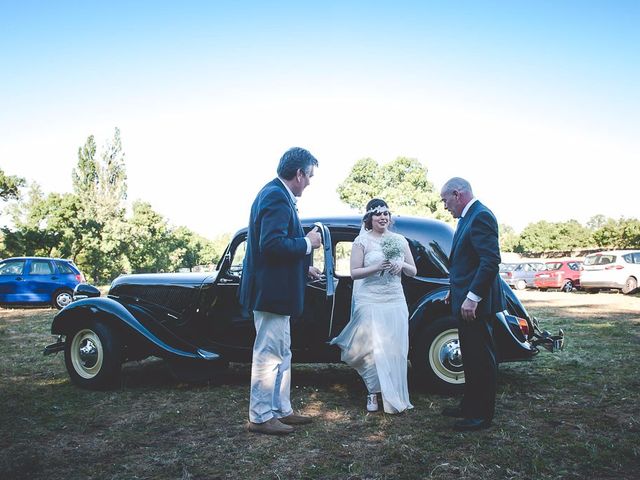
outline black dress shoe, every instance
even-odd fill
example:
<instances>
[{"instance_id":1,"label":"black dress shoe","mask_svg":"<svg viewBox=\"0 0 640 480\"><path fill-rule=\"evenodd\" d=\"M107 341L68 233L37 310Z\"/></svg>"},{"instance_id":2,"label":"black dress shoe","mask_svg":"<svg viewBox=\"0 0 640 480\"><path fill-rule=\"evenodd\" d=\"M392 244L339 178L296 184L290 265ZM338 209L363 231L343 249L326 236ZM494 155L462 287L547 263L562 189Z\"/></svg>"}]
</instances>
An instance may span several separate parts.
<instances>
[{"instance_id":1,"label":"black dress shoe","mask_svg":"<svg viewBox=\"0 0 640 480\"><path fill-rule=\"evenodd\" d=\"M462 408L458 406L459 407L446 407L442 410L441 414L444 416L458 418L464 418L464 414Z\"/></svg>"},{"instance_id":2,"label":"black dress shoe","mask_svg":"<svg viewBox=\"0 0 640 480\"><path fill-rule=\"evenodd\" d=\"M485 429L491 426L491 420L479 418L464 418L464 419L457 421L454 425L453 429L457 431L474 431L478 430Z\"/></svg>"}]
</instances>

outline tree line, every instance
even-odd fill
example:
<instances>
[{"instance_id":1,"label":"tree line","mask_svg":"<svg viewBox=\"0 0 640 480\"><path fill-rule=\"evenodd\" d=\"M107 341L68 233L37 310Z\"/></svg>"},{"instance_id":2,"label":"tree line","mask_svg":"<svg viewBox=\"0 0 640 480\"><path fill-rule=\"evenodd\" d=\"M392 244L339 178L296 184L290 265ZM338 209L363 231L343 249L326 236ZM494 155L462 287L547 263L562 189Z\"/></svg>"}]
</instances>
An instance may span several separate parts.
<instances>
[{"instance_id":1,"label":"tree line","mask_svg":"<svg viewBox=\"0 0 640 480\"><path fill-rule=\"evenodd\" d=\"M382 165L369 157L357 161L348 176L338 187L339 198L353 208L361 209L369 199L378 196L386 200L397 214L414 215L439 219L453 224L454 221L449 213L445 211L440 198L439 192L428 179L428 170L416 158L397 157L394 161ZM514 252L524 254L538 254L548 252L600 249L613 249L640 248L640 220L632 218L611 219L602 215L594 215L585 227L575 220L563 222L553 222L541 221L528 224L519 235L508 225L500 224L500 242L502 252Z\"/></svg>"},{"instance_id":2,"label":"tree line","mask_svg":"<svg viewBox=\"0 0 640 480\"><path fill-rule=\"evenodd\" d=\"M12 220L13 228L3 227L0 234L0 257L32 255L71 258L92 282L101 283L110 281L121 273L168 272L218 262L231 236L226 233L211 241L184 227L174 227L148 203L140 200L134 202L128 215L125 206L127 191L125 163L119 131L116 127L113 138L107 141L99 155L93 135L78 149L78 162L72 172L73 192L44 194L36 183L31 183L26 193L20 193L27 187L24 179L8 175L0 169L0 200L7 204L6 212ZM415 158L399 157L383 165L370 158L359 159L337 189L340 200L361 212L368 200L376 196L383 198L393 207L394 213L439 219L453 224L454 220L443 208L439 192L429 180L427 168ZM500 225L501 251L525 254L589 249L640 248L640 220L631 218L614 219L595 214L585 226L574 220L555 222L540 221L528 224L519 235L509 225Z\"/></svg>"},{"instance_id":3,"label":"tree line","mask_svg":"<svg viewBox=\"0 0 640 480\"><path fill-rule=\"evenodd\" d=\"M112 139L108 140L99 153L94 137L90 135L78 151L78 162L72 172L73 192L44 194L37 183L31 183L25 193L20 192L27 186L24 179L7 175L0 169L0 198L7 203L5 212L12 221L12 228L3 227L0 236L0 258L12 256L52 256L72 259L90 281L100 284L110 281L121 273L170 272L218 262L231 235L223 235L214 240L207 239L182 226L174 227L148 203L140 200L134 201L129 216L126 211L127 181L120 131L116 128Z\"/></svg>"}]
</instances>

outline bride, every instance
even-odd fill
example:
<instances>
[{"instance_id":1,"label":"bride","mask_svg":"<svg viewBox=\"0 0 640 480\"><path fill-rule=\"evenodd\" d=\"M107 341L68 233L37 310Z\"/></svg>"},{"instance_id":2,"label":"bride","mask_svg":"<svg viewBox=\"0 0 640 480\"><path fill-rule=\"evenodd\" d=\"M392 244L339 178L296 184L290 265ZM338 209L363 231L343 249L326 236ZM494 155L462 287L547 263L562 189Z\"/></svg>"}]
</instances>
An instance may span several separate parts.
<instances>
[{"instance_id":1,"label":"bride","mask_svg":"<svg viewBox=\"0 0 640 480\"><path fill-rule=\"evenodd\" d=\"M342 332L330 342L342 350L341 359L360 374L368 390L367 411L378 411L378 393L381 395L385 413L395 414L413 408L409 400L407 380L408 330L408 310L401 283L401 275L415 276L416 268L408 243L404 237L388 230L391 220L391 213L386 202L380 199L373 199L367 203L361 232L353 242L351 256L351 276L354 280L351 319Z\"/></svg>"}]
</instances>

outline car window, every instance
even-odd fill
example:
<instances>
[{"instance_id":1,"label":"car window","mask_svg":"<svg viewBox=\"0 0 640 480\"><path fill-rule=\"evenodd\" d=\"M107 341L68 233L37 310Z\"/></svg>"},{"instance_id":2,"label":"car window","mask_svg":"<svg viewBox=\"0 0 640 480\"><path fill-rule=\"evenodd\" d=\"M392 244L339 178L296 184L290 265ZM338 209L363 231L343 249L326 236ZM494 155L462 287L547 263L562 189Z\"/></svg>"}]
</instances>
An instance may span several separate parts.
<instances>
[{"instance_id":1,"label":"car window","mask_svg":"<svg viewBox=\"0 0 640 480\"><path fill-rule=\"evenodd\" d=\"M605 265L609 264L614 263L616 259L616 255L609 255L595 254L597 255L587 256L584 263L586 265Z\"/></svg>"},{"instance_id":2,"label":"car window","mask_svg":"<svg viewBox=\"0 0 640 480\"><path fill-rule=\"evenodd\" d=\"M49 275L54 273L53 268L50 262L45 260L32 260L30 268L30 274L39 275Z\"/></svg>"},{"instance_id":3,"label":"car window","mask_svg":"<svg viewBox=\"0 0 640 480\"><path fill-rule=\"evenodd\" d=\"M339 277L343 277L350 276L350 259L352 246L352 242L341 241L337 243L335 249L335 257L336 259L334 269L335 275Z\"/></svg>"},{"instance_id":4,"label":"car window","mask_svg":"<svg viewBox=\"0 0 640 480\"><path fill-rule=\"evenodd\" d=\"M312 265L316 267L321 271L324 272L324 247L323 249L321 245L321 248L317 248L313 250L312 261Z\"/></svg>"},{"instance_id":5,"label":"car window","mask_svg":"<svg viewBox=\"0 0 640 480\"><path fill-rule=\"evenodd\" d=\"M634 262L632 263L640 264L640 252L635 252L637 253L633 253L633 258Z\"/></svg>"},{"instance_id":6,"label":"car window","mask_svg":"<svg viewBox=\"0 0 640 480\"><path fill-rule=\"evenodd\" d=\"M24 270L25 260L10 260L0 263L0 275L22 275Z\"/></svg>"},{"instance_id":7,"label":"car window","mask_svg":"<svg viewBox=\"0 0 640 480\"><path fill-rule=\"evenodd\" d=\"M233 256L231 260L231 264L228 270L234 274L240 275L242 271L243 267L243 263L246 253L246 239L238 245L233 253L232 252Z\"/></svg>"},{"instance_id":8,"label":"car window","mask_svg":"<svg viewBox=\"0 0 640 480\"><path fill-rule=\"evenodd\" d=\"M560 270L562 267L562 263L560 262L554 262L552 263L547 263L546 265L546 269L549 270Z\"/></svg>"},{"instance_id":9,"label":"car window","mask_svg":"<svg viewBox=\"0 0 640 480\"><path fill-rule=\"evenodd\" d=\"M567 263L567 265L571 270L576 271L580 270L580 265L576 262L571 262Z\"/></svg>"},{"instance_id":10,"label":"car window","mask_svg":"<svg viewBox=\"0 0 640 480\"><path fill-rule=\"evenodd\" d=\"M59 273L64 274L75 274L75 273L69 264L65 263L67 262L56 261L55 263L56 263Z\"/></svg>"}]
</instances>

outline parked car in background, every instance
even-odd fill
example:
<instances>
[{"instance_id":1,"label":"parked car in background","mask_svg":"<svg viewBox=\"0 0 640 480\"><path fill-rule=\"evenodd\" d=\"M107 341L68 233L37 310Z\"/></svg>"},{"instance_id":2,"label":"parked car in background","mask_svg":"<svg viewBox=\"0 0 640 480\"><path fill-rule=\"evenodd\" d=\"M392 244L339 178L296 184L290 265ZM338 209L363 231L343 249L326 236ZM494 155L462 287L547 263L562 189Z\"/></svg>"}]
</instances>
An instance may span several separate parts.
<instances>
[{"instance_id":1,"label":"parked car in background","mask_svg":"<svg viewBox=\"0 0 640 480\"><path fill-rule=\"evenodd\" d=\"M504 268L500 270L500 275L507 284L513 288L520 290L524 289L528 287L533 288L534 286L534 277L537 272L545 270L546 266L543 262L527 261L508 264L503 264Z\"/></svg>"},{"instance_id":2,"label":"parked car in background","mask_svg":"<svg viewBox=\"0 0 640 480\"><path fill-rule=\"evenodd\" d=\"M580 278L581 285L584 290L590 293L596 293L602 289L616 289L620 290L625 294L632 293L638 289L640 277L640 250L614 250L612 251L605 251L592 254L586 256Z\"/></svg>"},{"instance_id":3,"label":"parked car in background","mask_svg":"<svg viewBox=\"0 0 640 480\"><path fill-rule=\"evenodd\" d=\"M547 269L535 273L534 278L534 286L539 289L544 291L550 288L560 289L564 292L570 292L580 286L580 275L582 267L582 262L574 259L560 260L545 263Z\"/></svg>"},{"instance_id":4,"label":"parked car in background","mask_svg":"<svg viewBox=\"0 0 640 480\"><path fill-rule=\"evenodd\" d=\"M125 275L114 280L106 297L102 297L96 288L86 284L78 284L74 296L77 300L56 315L52 322L51 333L58 336L57 342L46 347L45 353L64 352L66 368L72 381L83 388L101 389L119 385L122 362L154 356L165 359L176 377L186 380L202 375L210 376L229 362L250 362L255 335L253 319L237 302L246 245L247 229L236 232L214 272L175 274L147 274ZM458 320L453 316L447 302L449 291L449 255L453 234L451 227L440 221L397 216L392 229L407 239L417 267L416 277L401 277L409 311L409 334L411 370L415 380L442 391L461 391L465 381L458 331ZM340 350L328 341L340 333L350 319L353 284L349 269L351 246L361 227L361 217L302 219L305 230L318 226L323 236L323 247L314 251L313 264L323 270L324 278L307 283L304 310L300 316L291 318L291 348L294 362L314 363L340 362ZM541 345L551 350L563 347L563 333L553 336L539 328L537 319L529 315L512 290L503 283L507 309L497 314L494 330L498 362L529 360L539 352Z\"/></svg>"},{"instance_id":5,"label":"parked car in background","mask_svg":"<svg viewBox=\"0 0 640 480\"><path fill-rule=\"evenodd\" d=\"M60 309L72 302L72 294L76 285L85 281L84 276L71 260L43 257L15 257L0 261L0 305L11 305L48 304Z\"/></svg>"}]
</instances>

